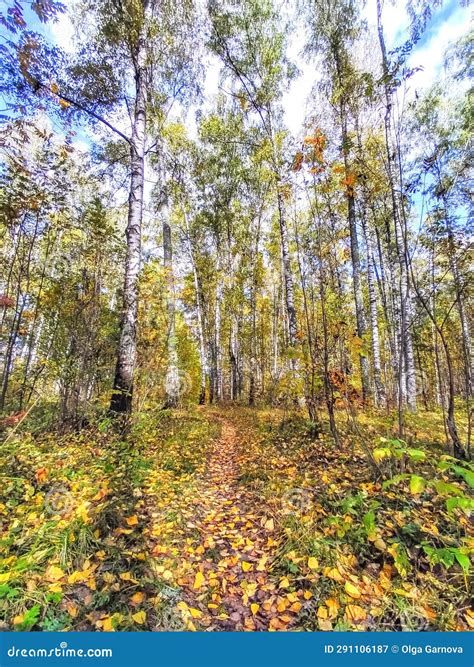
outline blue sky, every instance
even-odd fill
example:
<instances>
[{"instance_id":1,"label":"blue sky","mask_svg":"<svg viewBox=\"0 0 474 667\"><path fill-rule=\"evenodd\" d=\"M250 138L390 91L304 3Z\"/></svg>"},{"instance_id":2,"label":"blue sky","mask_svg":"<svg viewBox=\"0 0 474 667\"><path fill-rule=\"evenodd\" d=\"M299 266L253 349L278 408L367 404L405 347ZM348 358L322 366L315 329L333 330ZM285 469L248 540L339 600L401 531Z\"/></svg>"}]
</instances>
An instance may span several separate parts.
<instances>
[{"instance_id":1,"label":"blue sky","mask_svg":"<svg viewBox=\"0 0 474 667\"><path fill-rule=\"evenodd\" d=\"M407 98L429 87L442 73L444 55L449 44L458 39L468 30L471 16L470 8L461 6L460 0L447 0L440 9L436 10L430 23L409 58L409 66L422 68L410 79ZM303 132L304 119L311 103L311 90L317 79L317 69L313 63L305 62L300 55L304 36L296 32L290 42L290 57L297 62L301 74L291 85L283 100L286 124L295 137ZM409 21L404 0L385 0L383 18L387 45L389 49L402 45L407 38ZM73 50L73 27L67 12L55 24L42 25L35 19L32 26L65 50ZM220 65L214 57L208 56L206 71L205 91L209 102L218 90ZM376 0L367 0L364 10L364 14L376 46ZM188 114L187 119L191 135L195 132L192 114ZM128 133L128 120L124 118L115 121ZM86 149L86 136L82 132L78 140ZM65 0L66 5L71 12L75 2ZM376 50L374 58L379 58Z\"/></svg>"}]
</instances>

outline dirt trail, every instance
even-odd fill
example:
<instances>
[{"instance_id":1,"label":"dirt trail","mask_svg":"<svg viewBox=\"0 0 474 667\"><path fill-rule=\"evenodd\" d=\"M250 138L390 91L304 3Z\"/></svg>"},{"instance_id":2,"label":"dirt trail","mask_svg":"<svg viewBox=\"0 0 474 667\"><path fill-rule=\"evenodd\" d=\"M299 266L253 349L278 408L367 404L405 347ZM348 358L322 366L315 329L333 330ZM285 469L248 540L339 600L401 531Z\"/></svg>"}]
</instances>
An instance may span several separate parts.
<instances>
[{"instance_id":1,"label":"dirt trail","mask_svg":"<svg viewBox=\"0 0 474 667\"><path fill-rule=\"evenodd\" d=\"M185 591L184 599L193 612L196 627L218 630L252 630L281 629L283 624L290 625L294 617L289 609L286 614L287 618L279 621L277 617L279 600L278 582L272 581L269 571L275 556L276 547L274 519L260 498L238 483L239 469L239 450L242 444L233 423L226 418L217 417L222 425L220 437L213 443L207 470L202 481L196 508L196 521L189 525L199 532L199 537L188 549L189 558L185 572L179 581ZM295 593L294 602L286 601L285 610L293 603L295 611L302 607Z\"/></svg>"}]
</instances>

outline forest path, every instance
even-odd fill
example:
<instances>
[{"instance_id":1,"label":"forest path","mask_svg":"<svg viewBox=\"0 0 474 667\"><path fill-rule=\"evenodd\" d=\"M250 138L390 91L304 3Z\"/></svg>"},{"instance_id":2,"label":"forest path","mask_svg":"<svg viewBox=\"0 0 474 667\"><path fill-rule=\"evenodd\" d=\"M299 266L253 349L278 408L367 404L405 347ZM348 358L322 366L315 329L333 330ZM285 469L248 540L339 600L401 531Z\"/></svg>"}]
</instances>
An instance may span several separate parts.
<instances>
[{"instance_id":1,"label":"forest path","mask_svg":"<svg viewBox=\"0 0 474 667\"><path fill-rule=\"evenodd\" d=\"M245 428L245 439L231 419L226 415L210 413L210 419L220 421L221 433L212 443L206 470L200 482L196 504L195 522L187 525L198 531L199 537L188 549L187 569L179 581L185 592L181 608L185 613L189 611L199 628L219 630L254 630L279 629L279 622L276 616L279 602L278 583L271 580L271 566L278 544L274 537L275 524L270 511L263 499L239 482L240 460L245 454L244 446L252 434ZM295 594L295 612L302 606ZM291 611L285 620L288 625L294 620Z\"/></svg>"}]
</instances>

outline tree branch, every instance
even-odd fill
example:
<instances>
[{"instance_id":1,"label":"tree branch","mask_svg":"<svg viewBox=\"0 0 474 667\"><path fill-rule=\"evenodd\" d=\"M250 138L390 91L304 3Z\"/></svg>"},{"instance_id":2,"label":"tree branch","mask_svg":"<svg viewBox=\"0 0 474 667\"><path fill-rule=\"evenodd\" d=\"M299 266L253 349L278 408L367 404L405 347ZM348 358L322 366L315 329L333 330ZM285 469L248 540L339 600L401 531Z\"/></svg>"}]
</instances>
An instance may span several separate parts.
<instances>
[{"instance_id":1,"label":"tree branch","mask_svg":"<svg viewBox=\"0 0 474 667\"><path fill-rule=\"evenodd\" d=\"M73 99L58 92L58 93L53 92L49 86L39 81L37 81L38 88L42 88L53 94L59 99L73 106L99 121L123 139L131 146L131 139L115 127L104 118L95 112Z\"/></svg>"}]
</instances>

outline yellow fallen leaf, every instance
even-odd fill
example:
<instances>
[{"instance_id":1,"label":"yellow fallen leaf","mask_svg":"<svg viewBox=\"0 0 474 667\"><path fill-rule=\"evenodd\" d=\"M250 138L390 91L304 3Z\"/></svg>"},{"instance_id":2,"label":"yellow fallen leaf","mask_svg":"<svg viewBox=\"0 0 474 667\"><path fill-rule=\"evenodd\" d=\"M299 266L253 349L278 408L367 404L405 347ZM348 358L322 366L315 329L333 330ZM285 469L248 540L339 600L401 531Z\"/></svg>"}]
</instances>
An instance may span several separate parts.
<instances>
[{"instance_id":1,"label":"yellow fallen leaf","mask_svg":"<svg viewBox=\"0 0 474 667\"><path fill-rule=\"evenodd\" d=\"M347 605L345 609L345 616L348 621L352 623L357 623L361 622L365 620L367 615L364 609L357 605Z\"/></svg>"},{"instance_id":2,"label":"yellow fallen leaf","mask_svg":"<svg viewBox=\"0 0 474 667\"><path fill-rule=\"evenodd\" d=\"M258 562L256 569L261 572L261 571L265 571L266 567L266 563L268 559L268 557L267 556L263 556Z\"/></svg>"},{"instance_id":3,"label":"yellow fallen leaf","mask_svg":"<svg viewBox=\"0 0 474 667\"><path fill-rule=\"evenodd\" d=\"M146 620L146 612L144 611L140 611L133 614L132 615L132 619L138 624L144 624Z\"/></svg>"},{"instance_id":4,"label":"yellow fallen leaf","mask_svg":"<svg viewBox=\"0 0 474 667\"><path fill-rule=\"evenodd\" d=\"M198 589L202 586L205 581L205 577L203 575L199 570L196 574L193 586L194 589Z\"/></svg>"},{"instance_id":5,"label":"yellow fallen leaf","mask_svg":"<svg viewBox=\"0 0 474 667\"><path fill-rule=\"evenodd\" d=\"M311 591L306 590L303 594L304 599L307 600L311 599L313 595Z\"/></svg>"},{"instance_id":6,"label":"yellow fallen leaf","mask_svg":"<svg viewBox=\"0 0 474 667\"><path fill-rule=\"evenodd\" d=\"M325 619L329 618L328 617L328 609L324 606L319 606L317 613L318 618Z\"/></svg>"},{"instance_id":7,"label":"yellow fallen leaf","mask_svg":"<svg viewBox=\"0 0 474 667\"><path fill-rule=\"evenodd\" d=\"M114 631L114 629L112 617L107 617L97 621L96 625L104 631L109 632Z\"/></svg>"},{"instance_id":8,"label":"yellow fallen leaf","mask_svg":"<svg viewBox=\"0 0 474 667\"><path fill-rule=\"evenodd\" d=\"M62 586L60 583L56 582L54 583L49 585L48 587L48 591L54 593L61 593L62 591Z\"/></svg>"},{"instance_id":9,"label":"yellow fallen leaf","mask_svg":"<svg viewBox=\"0 0 474 667\"><path fill-rule=\"evenodd\" d=\"M51 582L55 582L63 578L65 575L64 571L58 566L52 565L47 568L45 572L45 579Z\"/></svg>"},{"instance_id":10,"label":"yellow fallen leaf","mask_svg":"<svg viewBox=\"0 0 474 667\"><path fill-rule=\"evenodd\" d=\"M246 572L250 571L252 568L253 567L252 564L246 561L242 561L241 566L243 571Z\"/></svg>"},{"instance_id":11,"label":"yellow fallen leaf","mask_svg":"<svg viewBox=\"0 0 474 667\"><path fill-rule=\"evenodd\" d=\"M201 611L195 608L189 607L189 611L192 617L195 618L201 618L203 614L202 613Z\"/></svg>"},{"instance_id":12,"label":"yellow fallen leaf","mask_svg":"<svg viewBox=\"0 0 474 667\"><path fill-rule=\"evenodd\" d=\"M282 598L278 600L277 605L277 611L280 612L280 613L285 611L289 603L287 599Z\"/></svg>"},{"instance_id":13,"label":"yellow fallen leaf","mask_svg":"<svg viewBox=\"0 0 474 667\"><path fill-rule=\"evenodd\" d=\"M288 588L290 585L290 583L287 577L285 577L280 581L279 586L279 588Z\"/></svg>"},{"instance_id":14,"label":"yellow fallen leaf","mask_svg":"<svg viewBox=\"0 0 474 667\"><path fill-rule=\"evenodd\" d=\"M85 571L74 571L68 578L68 582L69 584L73 584L86 581L89 576L89 573Z\"/></svg>"},{"instance_id":15,"label":"yellow fallen leaf","mask_svg":"<svg viewBox=\"0 0 474 667\"><path fill-rule=\"evenodd\" d=\"M68 603L66 607L68 613L72 618L76 618L77 614L78 614L78 610L77 606L72 603Z\"/></svg>"},{"instance_id":16,"label":"yellow fallen leaf","mask_svg":"<svg viewBox=\"0 0 474 667\"><path fill-rule=\"evenodd\" d=\"M272 518L271 518L267 520L264 525L265 530L269 531L273 531L274 529L274 522Z\"/></svg>"},{"instance_id":17,"label":"yellow fallen leaf","mask_svg":"<svg viewBox=\"0 0 474 667\"><path fill-rule=\"evenodd\" d=\"M173 575L171 571L169 570L165 570L162 575L165 580L168 581L172 579L173 577Z\"/></svg>"},{"instance_id":18,"label":"yellow fallen leaf","mask_svg":"<svg viewBox=\"0 0 474 667\"><path fill-rule=\"evenodd\" d=\"M85 585L90 589L95 591L97 589L97 585L94 577L89 577L85 583Z\"/></svg>"},{"instance_id":19,"label":"yellow fallen leaf","mask_svg":"<svg viewBox=\"0 0 474 667\"><path fill-rule=\"evenodd\" d=\"M136 592L131 598L132 605L133 604L138 604L142 603L145 598L145 594L142 592Z\"/></svg>"},{"instance_id":20,"label":"yellow fallen leaf","mask_svg":"<svg viewBox=\"0 0 474 667\"><path fill-rule=\"evenodd\" d=\"M250 606L251 611L253 615L256 615L259 610L260 606L260 605L256 603L252 603Z\"/></svg>"},{"instance_id":21,"label":"yellow fallen leaf","mask_svg":"<svg viewBox=\"0 0 474 667\"><path fill-rule=\"evenodd\" d=\"M5 583L10 580L11 575L10 571L5 573L0 573L0 583Z\"/></svg>"},{"instance_id":22,"label":"yellow fallen leaf","mask_svg":"<svg viewBox=\"0 0 474 667\"><path fill-rule=\"evenodd\" d=\"M112 625L112 630L114 631L123 619L123 615L119 613L117 613L112 616L110 620Z\"/></svg>"},{"instance_id":23,"label":"yellow fallen leaf","mask_svg":"<svg viewBox=\"0 0 474 667\"><path fill-rule=\"evenodd\" d=\"M136 515L134 515L127 518L126 517L126 522L128 526L138 525L138 519Z\"/></svg>"},{"instance_id":24,"label":"yellow fallen leaf","mask_svg":"<svg viewBox=\"0 0 474 667\"><path fill-rule=\"evenodd\" d=\"M308 568L313 570L317 569L319 565L318 560L314 557L309 557L308 560Z\"/></svg>"},{"instance_id":25,"label":"yellow fallen leaf","mask_svg":"<svg viewBox=\"0 0 474 667\"><path fill-rule=\"evenodd\" d=\"M337 568L325 567L323 570L323 575L335 581L342 583L344 580L341 574Z\"/></svg>"},{"instance_id":26,"label":"yellow fallen leaf","mask_svg":"<svg viewBox=\"0 0 474 667\"><path fill-rule=\"evenodd\" d=\"M325 604L328 608L330 617L333 618L337 617L338 612L339 608L339 603L337 599L333 598L329 598L325 600Z\"/></svg>"},{"instance_id":27,"label":"yellow fallen leaf","mask_svg":"<svg viewBox=\"0 0 474 667\"><path fill-rule=\"evenodd\" d=\"M347 594L356 599L360 598L361 597L361 593L357 587L351 583L350 582L346 582L344 587Z\"/></svg>"},{"instance_id":28,"label":"yellow fallen leaf","mask_svg":"<svg viewBox=\"0 0 474 667\"><path fill-rule=\"evenodd\" d=\"M464 617L467 623L470 628L474 629L474 613L470 610L469 610L465 613Z\"/></svg>"}]
</instances>

